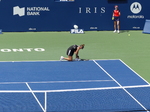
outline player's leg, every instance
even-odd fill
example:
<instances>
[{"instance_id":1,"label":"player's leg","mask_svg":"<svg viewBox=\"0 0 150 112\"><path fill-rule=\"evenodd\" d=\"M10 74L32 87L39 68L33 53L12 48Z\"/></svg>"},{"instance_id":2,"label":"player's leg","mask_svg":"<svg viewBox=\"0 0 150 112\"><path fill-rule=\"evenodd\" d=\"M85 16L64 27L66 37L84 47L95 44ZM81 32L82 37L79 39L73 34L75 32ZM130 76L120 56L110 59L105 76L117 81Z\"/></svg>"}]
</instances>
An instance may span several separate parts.
<instances>
[{"instance_id":1,"label":"player's leg","mask_svg":"<svg viewBox=\"0 0 150 112\"><path fill-rule=\"evenodd\" d=\"M117 25L118 33L120 32L120 21L117 21Z\"/></svg>"},{"instance_id":2,"label":"player's leg","mask_svg":"<svg viewBox=\"0 0 150 112\"><path fill-rule=\"evenodd\" d=\"M64 59L68 61L72 61L73 59L73 57L72 56L68 56L68 58L63 57L65 58Z\"/></svg>"},{"instance_id":3,"label":"player's leg","mask_svg":"<svg viewBox=\"0 0 150 112\"><path fill-rule=\"evenodd\" d=\"M114 32L116 32L117 21L114 20Z\"/></svg>"},{"instance_id":4,"label":"player's leg","mask_svg":"<svg viewBox=\"0 0 150 112\"><path fill-rule=\"evenodd\" d=\"M72 61L73 59L73 57L74 51L73 51L69 49L68 49L66 54L68 55L68 58L61 56L60 59L62 61L64 59L68 61Z\"/></svg>"}]
</instances>

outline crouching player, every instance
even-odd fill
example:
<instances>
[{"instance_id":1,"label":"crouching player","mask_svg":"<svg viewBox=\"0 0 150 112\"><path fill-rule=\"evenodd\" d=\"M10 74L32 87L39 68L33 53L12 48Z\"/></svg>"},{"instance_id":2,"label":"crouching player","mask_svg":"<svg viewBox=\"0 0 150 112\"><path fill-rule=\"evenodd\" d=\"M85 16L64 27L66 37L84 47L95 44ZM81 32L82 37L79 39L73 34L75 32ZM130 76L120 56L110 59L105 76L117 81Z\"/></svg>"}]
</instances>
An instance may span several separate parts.
<instances>
[{"instance_id":1,"label":"crouching player","mask_svg":"<svg viewBox=\"0 0 150 112\"><path fill-rule=\"evenodd\" d=\"M79 55L77 54L79 54L79 50L84 48L85 45L83 44L81 45L77 46L79 45L74 45L70 46L67 50L67 53L68 57L64 57L62 56L60 57L60 61L64 60L62 59L69 61L73 61L73 56L75 52L76 58L77 61L79 59Z\"/></svg>"}]
</instances>

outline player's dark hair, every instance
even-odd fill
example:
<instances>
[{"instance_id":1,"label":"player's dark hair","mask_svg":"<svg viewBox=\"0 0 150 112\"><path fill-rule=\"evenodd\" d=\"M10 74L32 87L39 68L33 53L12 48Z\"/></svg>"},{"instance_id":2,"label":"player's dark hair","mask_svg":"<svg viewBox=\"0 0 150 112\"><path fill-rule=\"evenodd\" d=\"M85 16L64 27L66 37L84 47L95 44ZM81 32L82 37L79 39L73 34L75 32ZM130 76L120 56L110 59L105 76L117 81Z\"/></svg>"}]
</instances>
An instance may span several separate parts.
<instances>
[{"instance_id":1,"label":"player's dark hair","mask_svg":"<svg viewBox=\"0 0 150 112\"><path fill-rule=\"evenodd\" d=\"M85 44L81 44L80 46L82 46L82 50L84 48Z\"/></svg>"}]
</instances>

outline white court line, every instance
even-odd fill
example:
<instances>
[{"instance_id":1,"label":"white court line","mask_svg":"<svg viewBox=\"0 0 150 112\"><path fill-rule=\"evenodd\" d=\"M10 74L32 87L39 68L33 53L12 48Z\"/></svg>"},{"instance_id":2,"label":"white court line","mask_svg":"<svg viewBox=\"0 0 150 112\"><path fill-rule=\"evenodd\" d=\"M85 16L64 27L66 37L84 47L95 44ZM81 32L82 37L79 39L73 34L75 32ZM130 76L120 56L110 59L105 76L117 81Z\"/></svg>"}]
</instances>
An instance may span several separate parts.
<instances>
[{"instance_id":1,"label":"white court line","mask_svg":"<svg viewBox=\"0 0 150 112\"><path fill-rule=\"evenodd\" d=\"M148 82L136 72L124 62L120 59L121 62L132 71L144 81L148 84L150 85L150 83Z\"/></svg>"},{"instance_id":2,"label":"white court line","mask_svg":"<svg viewBox=\"0 0 150 112\"><path fill-rule=\"evenodd\" d=\"M60 60L22 60L18 61L0 61L0 62L4 63L2 62L9 62L7 63L14 62L20 62L18 63L22 62L26 62L24 63L29 62L60 62Z\"/></svg>"},{"instance_id":3,"label":"white court line","mask_svg":"<svg viewBox=\"0 0 150 112\"><path fill-rule=\"evenodd\" d=\"M145 109L147 108L143 106L136 98L123 87L119 82L110 75L107 71L94 60L93 60L96 65L101 69L112 79L123 89L126 93L140 105L145 111L149 112L150 111L146 111L149 109Z\"/></svg>"},{"instance_id":4,"label":"white court line","mask_svg":"<svg viewBox=\"0 0 150 112\"><path fill-rule=\"evenodd\" d=\"M87 88L73 89L69 89L55 90L32 90L33 93L43 93L48 92L46 93L50 92L48 93L55 92L68 92L81 91L85 91L100 90L111 90L115 89L113 90L118 89L120 89L127 88L125 89L130 88L139 88L150 87L150 85L138 85L134 86L125 86L119 87L121 86L115 87L107 87L93 88ZM31 91L29 90L0 90L0 93L31 93Z\"/></svg>"},{"instance_id":5,"label":"white court line","mask_svg":"<svg viewBox=\"0 0 150 112\"><path fill-rule=\"evenodd\" d=\"M112 80L78 80L74 81L46 81L32 82L0 82L0 84L18 84L31 83L72 83L85 82L105 82L114 81Z\"/></svg>"},{"instance_id":6,"label":"white court line","mask_svg":"<svg viewBox=\"0 0 150 112\"><path fill-rule=\"evenodd\" d=\"M46 111L43 107L38 99L34 93L31 88L28 84L27 82L26 84L32 94L39 105L43 111L43 112L47 112Z\"/></svg>"},{"instance_id":7,"label":"white court line","mask_svg":"<svg viewBox=\"0 0 150 112\"><path fill-rule=\"evenodd\" d=\"M47 111L47 92L45 92L45 107L44 105L45 108L45 112Z\"/></svg>"},{"instance_id":8,"label":"white court line","mask_svg":"<svg viewBox=\"0 0 150 112\"><path fill-rule=\"evenodd\" d=\"M19 61L0 61L1 62L62 62L59 60L21 60ZM119 59L91 59L88 61L99 60L107 60L105 61L110 60L121 60ZM67 60L66 62L68 62ZM63 60L63 62L64 62L64 61ZM83 60L83 62L84 62L84 61Z\"/></svg>"},{"instance_id":9,"label":"white court line","mask_svg":"<svg viewBox=\"0 0 150 112\"><path fill-rule=\"evenodd\" d=\"M121 60L119 59L91 59L90 61L96 60L97 61L106 61L109 60L107 61L111 60L113 61L114 60Z\"/></svg>"}]
</instances>

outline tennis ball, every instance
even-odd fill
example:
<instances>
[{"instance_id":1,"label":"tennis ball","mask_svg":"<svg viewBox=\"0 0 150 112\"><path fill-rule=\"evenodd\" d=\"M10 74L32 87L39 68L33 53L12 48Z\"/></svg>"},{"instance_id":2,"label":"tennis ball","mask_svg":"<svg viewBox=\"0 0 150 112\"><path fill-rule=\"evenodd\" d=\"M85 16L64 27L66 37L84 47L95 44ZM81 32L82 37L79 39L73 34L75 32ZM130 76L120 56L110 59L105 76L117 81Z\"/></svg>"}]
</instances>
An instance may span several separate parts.
<instances>
[{"instance_id":1,"label":"tennis ball","mask_svg":"<svg viewBox=\"0 0 150 112\"><path fill-rule=\"evenodd\" d=\"M112 17L112 20L114 20L114 17Z\"/></svg>"},{"instance_id":2,"label":"tennis ball","mask_svg":"<svg viewBox=\"0 0 150 112\"><path fill-rule=\"evenodd\" d=\"M130 36L130 34L127 35Z\"/></svg>"}]
</instances>

